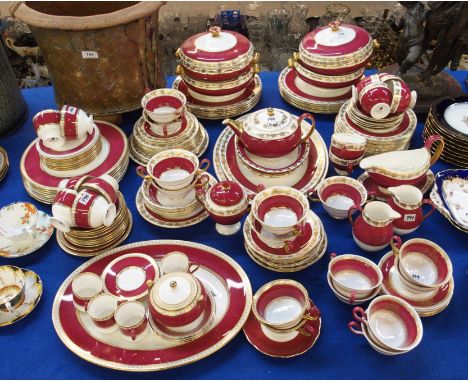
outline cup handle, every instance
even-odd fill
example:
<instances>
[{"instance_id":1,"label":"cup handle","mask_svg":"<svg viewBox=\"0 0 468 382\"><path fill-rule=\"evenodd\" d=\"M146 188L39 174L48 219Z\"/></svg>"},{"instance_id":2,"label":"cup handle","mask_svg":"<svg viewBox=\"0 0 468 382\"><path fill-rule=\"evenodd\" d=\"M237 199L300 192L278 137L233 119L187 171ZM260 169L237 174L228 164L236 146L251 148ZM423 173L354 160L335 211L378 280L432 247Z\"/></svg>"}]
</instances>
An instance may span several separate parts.
<instances>
[{"instance_id":1,"label":"cup handle","mask_svg":"<svg viewBox=\"0 0 468 382\"><path fill-rule=\"evenodd\" d=\"M260 192L265 190L266 188L264 184L258 184L257 187L257 192Z\"/></svg>"},{"instance_id":2,"label":"cup handle","mask_svg":"<svg viewBox=\"0 0 468 382\"><path fill-rule=\"evenodd\" d=\"M7 302L4 304L6 308L9 312L13 314L15 313L15 309L14 308L11 304L10 302Z\"/></svg>"},{"instance_id":3,"label":"cup handle","mask_svg":"<svg viewBox=\"0 0 468 382\"><path fill-rule=\"evenodd\" d=\"M361 206L355 205L349 209L348 212L348 219L352 227L354 224L354 222L352 216L354 213L355 212L359 210L362 214L363 210L363 208Z\"/></svg>"},{"instance_id":4,"label":"cup handle","mask_svg":"<svg viewBox=\"0 0 468 382\"><path fill-rule=\"evenodd\" d=\"M199 173L206 172L210 167L211 163L209 159L205 158L204 159L200 161L198 171Z\"/></svg>"},{"instance_id":5,"label":"cup handle","mask_svg":"<svg viewBox=\"0 0 468 382\"><path fill-rule=\"evenodd\" d=\"M430 154L430 149L434 143L439 142L434 152L431 157L430 162L430 166L432 166L439 158L444 148L445 143L443 137L439 135L435 134L430 136L425 140L424 145L424 146L429 152Z\"/></svg>"},{"instance_id":6,"label":"cup handle","mask_svg":"<svg viewBox=\"0 0 468 382\"><path fill-rule=\"evenodd\" d=\"M315 333L316 329L313 326L309 325L307 323L295 330L305 337L312 337Z\"/></svg>"},{"instance_id":7,"label":"cup handle","mask_svg":"<svg viewBox=\"0 0 468 382\"><path fill-rule=\"evenodd\" d=\"M377 199L377 193L374 191L370 191L368 194L367 202L368 201L373 201Z\"/></svg>"},{"instance_id":8,"label":"cup handle","mask_svg":"<svg viewBox=\"0 0 468 382\"><path fill-rule=\"evenodd\" d=\"M289 254L290 253L294 251L294 245L292 240L289 240L284 243L283 248L285 251L285 252Z\"/></svg>"},{"instance_id":9,"label":"cup handle","mask_svg":"<svg viewBox=\"0 0 468 382\"><path fill-rule=\"evenodd\" d=\"M320 202L320 199L318 198L318 194L316 189L310 189L307 193L307 195L312 202Z\"/></svg>"},{"instance_id":10,"label":"cup handle","mask_svg":"<svg viewBox=\"0 0 468 382\"><path fill-rule=\"evenodd\" d=\"M133 342L134 341L136 340L136 331L135 329L131 329L130 334Z\"/></svg>"},{"instance_id":11,"label":"cup handle","mask_svg":"<svg viewBox=\"0 0 468 382\"><path fill-rule=\"evenodd\" d=\"M137 175L141 177L142 179L147 180L151 180L151 178L148 173L146 168L144 167L146 166L139 165L141 166L137 166L136 171Z\"/></svg>"},{"instance_id":12,"label":"cup handle","mask_svg":"<svg viewBox=\"0 0 468 382\"><path fill-rule=\"evenodd\" d=\"M304 234L305 226L303 225L296 225L293 230L293 234L297 237L299 237L303 235Z\"/></svg>"},{"instance_id":13,"label":"cup handle","mask_svg":"<svg viewBox=\"0 0 468 382\"><path fill-rule=\"evenodd\" d=\"M333 260L336 256L337 258L337 254L335 252L331 252L333 253L330 253L330 260Z\"/></svg>"},{"instance_id":14,"label":"cup handle","mask_svg":"<svg viewBox=\"0 0 468 382\"><path fill-rule=\"evenodd\" d=\"M353 170L353 165L350 163L348 163L347 166L347 175L350 176L352 174Z\"/></svg>"},{"instance_id":15,"label":"cup handle","mask_svg":"<svg viewBox=\"0 0 468 382\"><path fill-rule=\"evenodd\" d=\"M355 321L352 321L348 323L348 327L352 333L356 334L357 335L364 335L361 329L360 329L361 327L359 323Z\"/></svg>"},{"instance_id":16,"label":"cup handle","mask_svg":"<svg viewBox=\"0 0 468 382\"><path fill-rule=\"evenodd\" d=\"M353 308L353 317L354 317L356 321L363 323L367 323L367 315L365 311L362 307L358 306L357 306Z\"/></svg>"},{"instance_id":17,"label":"cup handle","mask_svg":"<svg viewBox=\"0 0 468 382\"><path fill-rule=\"evenodd\" d=\"M356 291L352 290L350 294L349 301L350 304L354 304L356 300Z\"/></svg>"},{"instance_id":18,"label":"cup handle","mask_svg":"<svg viewBox=\"0 0 468 382\"><path fill-rule=\"evenodd\" d=\"M398 256L400 251L398 250L401 248L402 244L402 240L400 236L396 235L394 235L390 241L390 244L394 255L397 256Z\"/></svg>"},{"instance_id":19,"label":"cup handle","mask_svg":"<svg viewBox=\"0 0 468 382\"><path fill-rule=\"evenodd\" d=\"M430 199L423 199L422 203L423 207L424 205L428 205L432 207L431 208L425 215L423 215L422 221L423 221L429 217L434 211L435 210L435 206L432 200Z\"/></svg>"},{"instance_id":20,"label":"cup handle","mask_svg":"<svg viewBox=\"0 0 468 382\"><path fill-rule=\"evenodd\" d=\"M316 124L315 119L312 114L308 113L304 113L298 118L297 123L297 125L301 132L302 132L302 123L304 119L308 119L311 121L311 125L309 131L303 136L301 136L301 140L302 142L306 142L314 132Z\"/></svg>"},{"instance_id":21,"label":"cup handle","mask_svg":"<svg viewBox=\"0 0 468 382\"><path fill-rule=\"evenodd\" d=\"M199 265L194 263L189 264L188 273L192 274L199 269Z\"/></svg>"}]
</instances>

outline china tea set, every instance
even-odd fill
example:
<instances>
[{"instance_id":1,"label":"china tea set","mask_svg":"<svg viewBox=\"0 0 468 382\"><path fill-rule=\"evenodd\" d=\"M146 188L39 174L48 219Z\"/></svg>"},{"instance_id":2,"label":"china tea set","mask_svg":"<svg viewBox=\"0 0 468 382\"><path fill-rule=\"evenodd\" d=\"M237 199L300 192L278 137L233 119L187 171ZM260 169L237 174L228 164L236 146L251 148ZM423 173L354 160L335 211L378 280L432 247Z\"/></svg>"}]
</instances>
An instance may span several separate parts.
<instances>
[{"instance_id":1,"label":"china tea set","mask_svg":"<svg viewBox=\"0 0 468 382\"><path fill-rule=\"evenodd\" d=\"M193 152L196 156L200 157L206 150L209 142L209 138L205 129L194 115L187 111L187 104L186 97L180 92L176 90L163 88L154 90L149 92L142 98L141 105L143 109L142 115L136 122L134 126L133 133L129 138L130 152L131 158L140 165L147 165L148 161L155 155L165 150L174 148L183 149Z\"/></svg>"}]
</instances>

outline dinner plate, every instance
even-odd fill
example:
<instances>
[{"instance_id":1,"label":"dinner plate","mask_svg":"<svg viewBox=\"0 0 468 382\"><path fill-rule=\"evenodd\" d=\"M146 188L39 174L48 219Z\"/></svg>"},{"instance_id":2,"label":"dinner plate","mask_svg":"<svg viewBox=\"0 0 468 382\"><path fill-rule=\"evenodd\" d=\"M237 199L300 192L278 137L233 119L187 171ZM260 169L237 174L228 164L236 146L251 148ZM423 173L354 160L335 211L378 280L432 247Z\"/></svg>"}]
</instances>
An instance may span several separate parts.
<instances>
[{"instance_id":1,"label":"dinner plate","mask_svg":"<svg viewBox=\"0 0 468 382\"><path fill-rule=\"evenodd\" d=\"M103 367L128 371L157 371L182 366L203 359L226 345L243 327L250 312L252 301L251 285L245 272L232 258L213 248L193 242L174 240L155 240L126 245L109 251L90 260L79 267L63 282L56 295L52 310L52 318L55 330L65 346L81 358ZM213 299L216 309L215 317L207 332L190 342L167 340L158 336L151 330L148 336L142 340L134 343L125 339L119 331L109 334L100 332L86 313L76 311L73 304L71 284L73 279L82 272L102 273L109 263L123 255L136 252L148 255L158 261L166 254L173 251L179 251L186 254L190 261L200 265L194 274L203 284Z\"/></svg>"}]
</instances>

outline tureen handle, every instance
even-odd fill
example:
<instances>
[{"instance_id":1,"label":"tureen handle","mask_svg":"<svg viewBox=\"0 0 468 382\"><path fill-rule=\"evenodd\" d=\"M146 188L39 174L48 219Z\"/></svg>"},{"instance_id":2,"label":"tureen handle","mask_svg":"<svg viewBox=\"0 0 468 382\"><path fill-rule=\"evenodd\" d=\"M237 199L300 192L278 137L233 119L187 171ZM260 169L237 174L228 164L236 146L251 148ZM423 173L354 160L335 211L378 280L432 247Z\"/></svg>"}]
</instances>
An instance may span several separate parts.
<instances>
[{"instance_id":1,"label":"tureen handle","mask_svg":"<svg viewBox=\"0 0 468 382\"><path fill-rule=\"evenodd\" d=\"M310 128L307 134L301 138L302 142L306 142L310 137L314 131L315 129L315 119L312 114L308 113L304 113L298 118L297 123L298 128L301 129L301 133L302 131L302 123L304 119L308 119L311 121Z\"/></svg>"},{"instance_id":2,"label":"tureen handle","mask_svg":"<svg viewBox=\"0 0 468 382\"><path fill-rule=\"evenodd\" d=\"M436 134L429 136L425 141L424 146L430 153L430 150L433 144L438 141L439 142L431 157L430 163L431 167L439 158L442 153L445 144L442 136Z\"/></svg>"}]
</instances>

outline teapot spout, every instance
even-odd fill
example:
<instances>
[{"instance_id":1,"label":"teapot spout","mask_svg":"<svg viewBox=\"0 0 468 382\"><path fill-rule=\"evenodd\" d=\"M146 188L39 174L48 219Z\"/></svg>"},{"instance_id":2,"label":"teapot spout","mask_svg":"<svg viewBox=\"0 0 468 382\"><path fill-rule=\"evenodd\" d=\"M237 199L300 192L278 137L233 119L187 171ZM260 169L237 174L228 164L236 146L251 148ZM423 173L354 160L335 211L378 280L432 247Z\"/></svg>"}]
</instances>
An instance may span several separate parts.
<instances>
[{"instance_id":1,"label":"teapot spout","mask_svg":"<svg viewBox=\"0 0 468 382\"><path fill-rule=\"evenodd\" d=\"M224 120L223 120L222 124L225 125L229 126L234 132L234 133L240 137L242 135L243 131L243 127L242 123L229 118L228 118Z\"/></svg>"}]
</instances>

